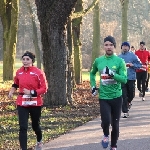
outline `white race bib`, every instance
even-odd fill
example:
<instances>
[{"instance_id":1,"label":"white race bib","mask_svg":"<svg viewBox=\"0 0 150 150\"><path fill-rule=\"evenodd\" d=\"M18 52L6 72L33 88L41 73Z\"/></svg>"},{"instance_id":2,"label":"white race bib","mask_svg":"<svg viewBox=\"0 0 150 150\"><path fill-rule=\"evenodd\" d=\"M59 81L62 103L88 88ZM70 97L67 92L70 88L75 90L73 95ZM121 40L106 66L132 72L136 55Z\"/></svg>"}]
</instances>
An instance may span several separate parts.
<instances>
[{"instance_id":1,"label":"white race bib","mask_svg":"<svg viewBox=\"0 0 150 150\"><path fill-rule=\"evenodd\" d=\"M111 77L107 75L109 74L101 74L101 82L103 85L116 84L118 83Z\"/></svg>"},{"instance_id":2,"label":"white race bib","mask_svg":"<svg viewBox=\"0 0 150 150\"><path fill-rule=\"evenodd\" d=\"M29 95L23 95L22 98L22 106L37 106L37 97L32 97Z\"/></svg>"}]
</instances>

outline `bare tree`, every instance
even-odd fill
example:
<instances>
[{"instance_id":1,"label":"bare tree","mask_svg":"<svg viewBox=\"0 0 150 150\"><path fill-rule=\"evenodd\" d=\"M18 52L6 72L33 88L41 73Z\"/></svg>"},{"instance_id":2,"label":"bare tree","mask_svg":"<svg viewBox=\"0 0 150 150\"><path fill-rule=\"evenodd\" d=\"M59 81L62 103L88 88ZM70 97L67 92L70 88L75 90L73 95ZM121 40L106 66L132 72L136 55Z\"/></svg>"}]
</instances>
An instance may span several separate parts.
<instances>
[{"instance_id":1,"label":"bare tree","mask_svg":"<svg viewBox=\"0 0 150 150\"><path fill-rule=\"evenodd\" d=\"M41 54L39 46L38 41L37 29L34 15L32 9L30 2L30 0L25 0L26 3L29 11L32 23L33 38L33 42L35 49L36 56L37 60L37 67L41 69Z\"/></svg>"},{"instance_id":2,"label":"bare tree","mask_svg":"<svg viewBox=\"0 0 150 150\"><path fill-rule=\"evenodd\" d=\"M98 2L93 10L93 37L92 52L92 58L91 67L96 57L98 57L100 54L100 13L99 4Z\"/></svg>"},{"instance_id":3,"label":"bare tree","mask_svg":"<svg viewBox=\"0 0 150 150\"><path fill-rule=\"evenodd\" d=\"M75 80L76 84L82 83L82 56L81 47L82 45L80 37L81 33L81 29L82 21L83 16L90 12L91 11L92 11L95 6L98 2L100 0L92 0L92 3L87 7L89 8L83 9L83 0L77 0L76 7L75 5L75 10L72 16L72 30L74 51L74 68Z\"/></svg>"},{"instance_id":4,"label":"bare tree","mask_svg":"<svg viewBox=\"0 0 150 150\"><path fill-rule=\"evenodd\" d=\"M128 14L128 8L129 0L120 0L122 8L122 42L125 41L129 40L127 39L128 33L128 20L127 15L128 17L127 12Z\"/></svg>"},{"instance_id":5,"label":"bare tree","mask_svg":"<svg viewBox=\"0 0 150 150\"><path fill-rule=\"evenodd\" d=\"M66 38L66 30L65 26L67 22L67 18L68 18L77 0L56 0L58 1L52 0L35 0L37 7L37 14L40 22L41 36L42 43L43 57L43 64L46 75L48 82L48 91L45 97L45 104L51 106L65 105L67 104L66 93L66 72L65 74L66 66L66 44L65 46Z\"/></svg>"},{"instance_id":6,"label":"bare tree","mask_svg":"<svg viewBox=\"0 0 150 150\"><path fill-rule=\"evenodd\" d=\"M18 23L18 14L19 0L0 0L0 16L2 21L3 29L3 79L4 81L8 80L12 80L13 78L14 66L16 51L17 35Z\"/></svg>"}]
</instances>

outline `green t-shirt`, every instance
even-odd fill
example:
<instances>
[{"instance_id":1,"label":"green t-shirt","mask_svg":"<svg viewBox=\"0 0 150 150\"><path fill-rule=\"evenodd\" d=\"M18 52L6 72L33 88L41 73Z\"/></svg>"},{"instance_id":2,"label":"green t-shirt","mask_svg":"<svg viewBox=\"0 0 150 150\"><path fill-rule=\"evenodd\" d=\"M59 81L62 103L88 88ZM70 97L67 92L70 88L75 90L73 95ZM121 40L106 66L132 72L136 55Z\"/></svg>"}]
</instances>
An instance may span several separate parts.
<instances>
[{"instance_id":1,"label":"green t-shirt","mask_svg":"<svg viewBox=\"0 0 150 150\"><path fill-rule=\"evenodd\" d=\"M125 63L123 59L118 57L119 56L113 55L109 56L103 55L102 57L96 58L93 64L92 69L90 72L90 81L91 87L96 86L96 82L95 77L96 77L96 73L99 72L100 78L99 96L99 99L105 99L107 100L119 97L122 95L121 83L126 83L127 81L127 71ZM108 76L105 72L106 72L106 66L115 73L113 77Z\"/></svg>"}]
</instances>

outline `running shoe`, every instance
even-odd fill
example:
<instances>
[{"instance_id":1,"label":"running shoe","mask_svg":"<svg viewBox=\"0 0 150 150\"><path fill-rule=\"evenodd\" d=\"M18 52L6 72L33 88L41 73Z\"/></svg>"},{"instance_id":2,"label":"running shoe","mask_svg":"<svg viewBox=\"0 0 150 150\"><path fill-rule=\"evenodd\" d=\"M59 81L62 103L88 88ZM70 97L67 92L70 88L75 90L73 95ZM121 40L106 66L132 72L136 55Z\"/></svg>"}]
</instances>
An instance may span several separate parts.
<instances>
[{"instance_id":1,"label":"running shoe","mask_svg":"<svg viewBox=\"0 0 150 150\"><path fill-rule=\"evenodd\" d=\"M150 91L148 87L145 92L149 92Z\"/></svg>"},{"instance_id":2,"label":"running shoe","mask_svg":"<svg viewBox=\"0 0 150 150\"><path fill-rule=\"evenodd\" d=\"M110 150L117 150L117 148L115 147L111 147Z\"/></svg>"},{"instance_id":3,"label":"running shoe","mask_svg":"<svg viewBox=\"0 0 150 150\"><path fill-rule=\"evenodd\" d=\"M128 103L128 109L130 109L132 105L132 103Z\"/></svg>"},{"instance_id":4,"label":"running shoe","mask_svg":"<svg viewBox=\"0 0 150 150\"><path fill-rule=\"evenodd\" d=\"M36 147L35 145L35 150L42 150L43 143L41 142L37 142Z\"/></svg>"},{"instance_id":5,"label":"running shoe","mask_svg":"<svg viewBox=\"0 0 150 150\"><path fill-rule=\"evenodd\" d=\"M123 119L124 118L128 118L129 117L129 113L124 113Z\"/></svg>"},{"instance_id":6,"label":"running shoe","mask_svg":"<svg viewBox=\"0 0 150 150\"><path fill-rule=\"evenodd\" d=\"M107 148L109 143L109 136L105 136L104 134L102 141L102 146L103 148Z\"/></svg>"}]
</instances>

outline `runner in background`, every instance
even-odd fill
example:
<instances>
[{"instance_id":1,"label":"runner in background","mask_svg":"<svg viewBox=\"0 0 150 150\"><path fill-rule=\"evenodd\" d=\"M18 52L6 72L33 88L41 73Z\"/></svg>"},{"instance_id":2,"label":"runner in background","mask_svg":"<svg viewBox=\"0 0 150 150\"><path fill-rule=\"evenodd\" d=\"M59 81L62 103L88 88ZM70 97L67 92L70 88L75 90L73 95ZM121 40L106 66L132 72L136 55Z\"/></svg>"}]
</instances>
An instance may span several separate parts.
<instances>
[{"instance_id":1,"label":"runner in background","mask_svg":"<svg viewBox=\"0 0 150 150\"><path fill-rule=\"evenodd\" d=\"M148 65L147 75L146 86L146 92L149 92L150 91L149 87L149 83L150 73L150 60L149 58ZM144 49L147 50L147 48Z\"/></svg>"},{"instance_id":2,"label":"runner in background","mask_svg":"<svg viewBox=\"0 0 150 150\"><path fill-rule=\"evenodd\" d=\"M133 99L135 96L135 89L136 73L136 69L138 69L142 67L142 65L139 59L134 53L130 51L130 46L129 42L123 42L121 46L122 52L118 57L122 58L125 61L127 69L127 83L122 83L122 95L123 99L122 112L124 113L123 118L125 118L129 117L129 112L128 112L131 107L132 103L131 103Z\"/></svg>"},{"instance_id":3,"label":"runner in background","mask_svg":"<svg viewBox=\"0 0 150 150\"><path fill-rule=\"evenodd\" d=\"M142 101L146 100L145 99L146 84L147 76L148 64L150 56L150 55L149 51L145 50L145 42L141 41L143 42L140 42L140 49L135 52L135 53L138 57L142 63L142 67L141 68L136 70L137 74L136 72L137 80L137 87L139 91L139 97L142 97Z\"/></svg>"},{"instance_id":4,"label":"runner in background","mask_svg":"<svg viewBox=\"0 0 150 150\"><path fill-rule=\"evenodd\" d=\"M131 46L131 50L134 54L136 50L135 50L134 46Z\"/></svg>"}]
</instances>

